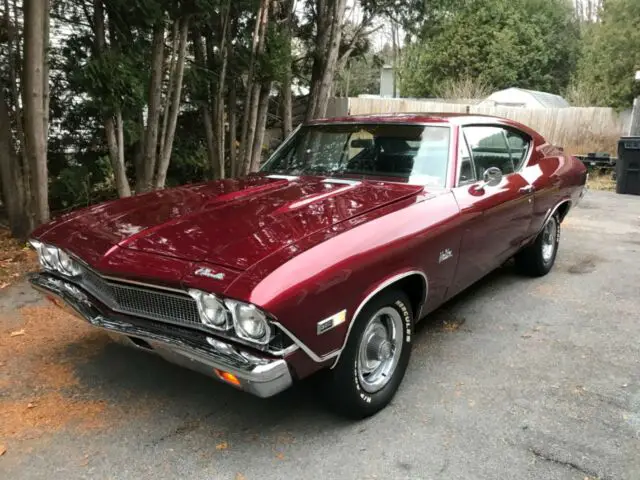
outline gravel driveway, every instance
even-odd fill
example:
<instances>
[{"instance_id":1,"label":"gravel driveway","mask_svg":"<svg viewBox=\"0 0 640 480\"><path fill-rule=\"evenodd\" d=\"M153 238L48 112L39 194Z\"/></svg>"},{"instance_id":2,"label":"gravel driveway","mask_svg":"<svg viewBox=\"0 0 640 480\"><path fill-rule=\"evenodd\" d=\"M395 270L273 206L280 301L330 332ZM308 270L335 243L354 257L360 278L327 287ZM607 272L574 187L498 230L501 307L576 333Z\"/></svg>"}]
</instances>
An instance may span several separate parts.
<instances>
[{"instance_id":1,"label":"gravel driveway","mask_svg":"<svg viewBox=\"0 0 640 480\"><path fill-rule=\"evenodd\" d=\"M0 479L150 478L219 479L572 479L640 479L640 198L591 191L563 224L561 245L555 268L547 277L533 280L518 276L508 264L433 314L418 327L410 368L398 395L387 409L371 419L353 424L328 413L312 387L304 384L265 402L141 352L126 349L48 306L23 283L0 292L0 443L6 451L0 458Z\"/></svg>"}]
</instances>

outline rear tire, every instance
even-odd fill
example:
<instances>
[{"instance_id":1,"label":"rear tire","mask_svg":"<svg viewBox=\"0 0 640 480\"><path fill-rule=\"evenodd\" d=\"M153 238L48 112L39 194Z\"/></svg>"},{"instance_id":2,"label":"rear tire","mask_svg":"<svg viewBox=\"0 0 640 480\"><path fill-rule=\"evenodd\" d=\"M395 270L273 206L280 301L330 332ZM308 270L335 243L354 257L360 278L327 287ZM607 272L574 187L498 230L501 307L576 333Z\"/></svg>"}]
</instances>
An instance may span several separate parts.
<instances>
[{"instance_id":1,"label":"rear tire","mask_svg":"<svg viewBox=\"0 0 640 480\"><path fill-rule=\"evenodd\" d=\"M560 223L558 215L554 214L548 220L542 230L533 243L520 251L515 257L516 266L521 273L531 276L537 277L546 275L552 268L555 262L560 238Z\"/></svg>"},{"instance_id":2,"label":"rear tire","mask_svg":"<svg viewBox=\"0 0 640 480\"><path fill-rule=\"evenodd\" d=\"M361 419L373 415L385 407L394 396L404 376L410 358L413 329L413 315L407 295L399 290L387 290L370 301L355 319L346 345L335 368L327 372L325 391L328 401L337 412L350 418Z\"/></svg>"}]
</instances>

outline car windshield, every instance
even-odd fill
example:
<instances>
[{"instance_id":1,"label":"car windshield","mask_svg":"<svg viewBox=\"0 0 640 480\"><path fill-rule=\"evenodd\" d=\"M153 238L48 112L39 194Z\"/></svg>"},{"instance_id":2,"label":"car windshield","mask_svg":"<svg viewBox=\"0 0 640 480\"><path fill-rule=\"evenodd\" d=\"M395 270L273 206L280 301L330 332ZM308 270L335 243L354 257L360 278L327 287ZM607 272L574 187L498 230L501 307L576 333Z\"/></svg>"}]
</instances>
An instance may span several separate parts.
<instances>
[{"instance_id":1,"label":"car windshield","mask_svg":"<svg viewBox=\"0 0 640 480\"><path fill-rule=\"evenodd\" d=\"M445 126L377 124L328 124L302 127L280 150L275 153L260 171L270 174L299 175L333 175L385 177L416 184L444 187L449 155L450 135L450 128Z\"/></svg>"}]
</instances>

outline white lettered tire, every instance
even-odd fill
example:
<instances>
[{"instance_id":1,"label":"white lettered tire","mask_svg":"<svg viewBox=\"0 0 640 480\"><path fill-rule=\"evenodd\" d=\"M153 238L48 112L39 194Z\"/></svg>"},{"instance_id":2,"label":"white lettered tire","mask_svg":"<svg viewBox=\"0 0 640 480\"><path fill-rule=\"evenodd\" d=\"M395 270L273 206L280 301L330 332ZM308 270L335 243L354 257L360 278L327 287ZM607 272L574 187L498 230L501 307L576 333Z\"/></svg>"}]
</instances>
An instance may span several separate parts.
<instances>
[{"instance_id":1,"label":"white lettered tire","mask_svg":"<svg viewBox=\"0 0 640 480\"><path fill-rule=\"evenodd\" d=\"M410 302L406 294L400 290L390 289L382 292L372 299L362 310L355 319L346 345L335 368L329 372L325 393L336 410L349 417L358 419L370 416L381 410L391 401L403 379L410 358L413 335L413 314Z\"/></svg>"}]
</instances>

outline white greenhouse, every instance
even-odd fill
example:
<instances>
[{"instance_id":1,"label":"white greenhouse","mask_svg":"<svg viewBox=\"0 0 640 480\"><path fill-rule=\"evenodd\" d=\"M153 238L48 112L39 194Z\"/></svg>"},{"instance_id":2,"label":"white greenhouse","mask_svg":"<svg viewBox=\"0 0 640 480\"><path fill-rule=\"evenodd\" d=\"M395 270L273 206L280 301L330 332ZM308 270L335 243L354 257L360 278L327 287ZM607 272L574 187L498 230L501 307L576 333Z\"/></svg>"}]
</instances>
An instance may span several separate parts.
<instances>
[{"instance_id":1,"label":"white greenhouse","mask_svg":"<svg viewBox=\"0 0 640 480\"><path fill-rule=\"evenodd\" d=\"M570 106L568 102L561 96L545 92L529 90L514 87L498 91L493 93L479 103L478 106L517 107L532 109L539 108L565 108Z\"/></svg>"}]
</instances>

